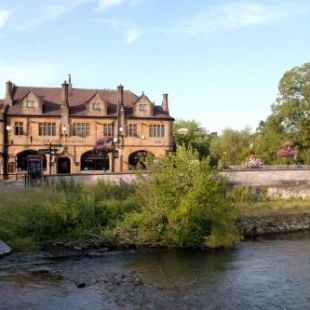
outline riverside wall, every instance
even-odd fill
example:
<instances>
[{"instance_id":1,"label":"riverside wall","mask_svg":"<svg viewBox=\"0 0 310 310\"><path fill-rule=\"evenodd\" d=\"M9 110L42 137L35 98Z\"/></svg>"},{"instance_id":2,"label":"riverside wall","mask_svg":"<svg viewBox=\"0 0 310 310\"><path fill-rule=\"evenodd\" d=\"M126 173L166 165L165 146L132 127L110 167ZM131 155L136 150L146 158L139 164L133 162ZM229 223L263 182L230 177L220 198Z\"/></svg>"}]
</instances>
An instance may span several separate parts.
<instances>
[{"instance_id":1,"label":"riverside wall","mask_svg":"<svg viewBox=\"0 0 310 310\"><path fill-rule=\"evenodd\" d=\"M310 167L304 167L302 168L293 166L288 168L271 168L265 167L262 169L235 169L237 168L225 169L222 173L223 176L227 177L230 187L239 186L250 187L258 193L263 191L268 197L279 198L310 198Z\"/></svg>"},{"instance_id":2,"label":"riverside wall","mask_svg":"<svg viewBox=\"0 0 310 310\"><path fill-rule=\"evenodd\" d=\"M229 187L238 186L249 187L258 193L262 192L269 197L278 198L310 198L310 166L296 167L295 166L281 167L266 166L260 169L238 169L238 167L232 167L221 172L222 176L228 179ZM73 180L76 182L83 182L87 184L95 183L99 180L106 180L118 184L122 182L128 183L137 180L137 176L133 173L102 173L98 174L88 173L80 173L82 174L54 175L45 175L44 178L47 183L56 183L61 181L59 180Z\"/></svg>"}]
</instances>

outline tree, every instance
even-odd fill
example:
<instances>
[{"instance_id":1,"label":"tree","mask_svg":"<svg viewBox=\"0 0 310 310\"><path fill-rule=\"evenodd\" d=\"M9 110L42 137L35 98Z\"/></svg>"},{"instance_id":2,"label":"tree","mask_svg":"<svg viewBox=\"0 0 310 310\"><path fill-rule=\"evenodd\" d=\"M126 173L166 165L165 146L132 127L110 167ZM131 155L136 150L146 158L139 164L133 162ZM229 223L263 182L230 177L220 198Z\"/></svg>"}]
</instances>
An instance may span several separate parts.
<instances>
[{"instance_id":1,"label":"tree","mask_svg":"<svg viewBox=\"0 0 310 310\"><path fill-rule=\"evenodd\" d=\"M301 162L310 164L310 63L306 63L300 67L295 67L284 73L278 85L279 93L275 103L271 106L272 113L260 128L258 143L256 148L258 152L264 153L265 159L271 162L277 162L276 152L282 145L285 140L293 140L298 149L298 157Z\"/></svg>"},{"instance_id":2,"label":"tree","mask_svg":"<svg viewBox=\"0 0 310 310\"><path fill-rule=\"evenodd\" d=\"M205 158L209 155L209 148L210 142L213 136L212 134L208 133L206 129L204 128L195 120L187 121L180 119L174 123L173 131L176 142L177 147L179 146L183 146L188 149L197 150L200 159Z\"/></svg>"},{"instance_id":3,"label":"tree","mask_svg":"<svg viewBox=\"0 0 310 310\"><path fill-rule=\"evenodd\" d=\"M214 157L222 160L224 165L240 165L251 152L251 148L253 141L251 132L249 128L244 128L246 129L240 131L231 129L225 129L221 135L215 138L211 141L210 148L210 154Z\"/></svg>"},{"instance_id":4,"label":"tree","mask_svg":"<svg viewBox=\"0 0 310 310\"><path fill-rule=\"evenodd\" d=\"M144 245L148 243L172 246L181 246L200 247L205 246L214 248L224 246L229 246L239 241L241 237L235 224L237 215L233 205L226 194L226 181L219 177L210 166L208 159L199 160L198 153L180 146L175 153L162 158L156 162L149 162L148 167L149 176L142 179L141 186L138 186L139 199L141 207L138 211L126 215L118 235L129 237L125 242Z\"/></svg>"}]
</instances>

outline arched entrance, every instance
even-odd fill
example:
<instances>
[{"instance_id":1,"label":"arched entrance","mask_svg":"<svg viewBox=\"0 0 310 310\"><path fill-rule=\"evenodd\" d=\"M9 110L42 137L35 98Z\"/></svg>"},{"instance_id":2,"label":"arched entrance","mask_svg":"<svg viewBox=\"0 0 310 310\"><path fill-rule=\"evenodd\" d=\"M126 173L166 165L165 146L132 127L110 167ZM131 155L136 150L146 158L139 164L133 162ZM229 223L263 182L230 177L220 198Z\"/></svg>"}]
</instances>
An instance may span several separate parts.
<instances>
[{"instance_id":1,"label":"arched entrance","mask_svg":"<svg viewBox=\"0 0 310 310\"><path fill-rule=\"evenodd\" d=\"M81 170L103 170L105 171L110 170L110 162L109 155L104 151L97 152L91 151L87 151L89 152L84 153L81 158Z\"/></svg>"},{"instance_id":2,"label":"arched entrance","mask_svg":"<svg viewBox=\"0 0 310 310\"><path fill-rule=\"evenodd\" d=\"M16 170L19 171L27 171L28 169L28 163L27 161L28 155L37 155L41 154L37 151L33 150L28 150L20 152L17 156L16 165ZM45 155L42 155L43 163L42 162L43 170L46 170L47 164L47 160Z\"/></svg>"},{"instance_id":3,"label":"arched entrance","mask_svg":"<svg viewBox=\"0 0 310 310\"><path fill-rule=\"evenodd\" d=\"M71 162L70 158L66 157L59 157L57 163L57 173L62 174L66 174L71 173Z\"/></svg>"},{"instance_id":4,"label":"arched entrance","mask_svg":"<svg viewBox=\"0 0 310 310\"><path fill-rule=\"evenodd\" d=\"M129 157L128 164L129 162L129 169L133 170L136 169L140 169L144 170L146 169L145 162L146 161L148 157L153 158L155 157L152 153L142 150L140 151L139 151L132 153Z\"/></svg>"}]
</instances>

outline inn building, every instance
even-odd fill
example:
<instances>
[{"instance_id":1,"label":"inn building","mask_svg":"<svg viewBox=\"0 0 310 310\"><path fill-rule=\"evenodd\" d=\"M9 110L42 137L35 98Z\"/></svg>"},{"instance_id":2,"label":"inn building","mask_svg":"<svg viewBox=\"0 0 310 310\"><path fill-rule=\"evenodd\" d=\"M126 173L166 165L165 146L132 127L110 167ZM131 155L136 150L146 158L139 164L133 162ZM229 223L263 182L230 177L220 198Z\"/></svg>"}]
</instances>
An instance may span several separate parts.
<instances>
[{"instance_id":1,"label":"inn building","mask_svg":"<svg viewBox=\"0 0 310 310\"><path fill-rule=\"evenodd\" d=\"M169 115L168 94L163 94L161 105L156 105L143 93L139 96L119 85L116 89L86 89L73 87L70 74L68 78L60 87L38 87L18 86L9 81L5 85L5 98L0 101L0 174L4 179L19 174L23 175L34 169L41 169L42 174L56 174L114 172L127 172L136 168L143 168L143 160L148 156L155 159L166 155L173 150L173 117ZM41 167L36 166L37 161Z\"/></svg>"}]
</instances>

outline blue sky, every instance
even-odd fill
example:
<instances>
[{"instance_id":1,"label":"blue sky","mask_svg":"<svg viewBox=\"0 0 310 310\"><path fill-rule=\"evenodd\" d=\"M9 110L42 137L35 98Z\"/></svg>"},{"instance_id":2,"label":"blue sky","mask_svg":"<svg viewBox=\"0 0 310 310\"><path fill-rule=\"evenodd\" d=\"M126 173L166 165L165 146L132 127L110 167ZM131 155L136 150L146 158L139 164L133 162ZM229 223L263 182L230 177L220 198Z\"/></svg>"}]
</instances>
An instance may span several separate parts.
<instances>
[{"instance_id":1,"label":"blue sky","mask_svg":"<svg viewBox=\"0 0 310 310\"><path fill-rule=\"evenodd\" d=\"M207 130L220 132L227 128L239 130L249 127L254 131L261 120L265 120L271 112L270 107L277 97L279 81L285 71L310 61L310 0L262 0L256 1L182 0L31 0L0 0L0 98L4 97L6 81L10 80L17 85L58 87L71 73L73 87L88 88L116 88L119 84L139 95L143 92L156 104L161 104L163 93L168 93L170 114L177 119L196 120Z\"/></svg>"}]
</instances>

